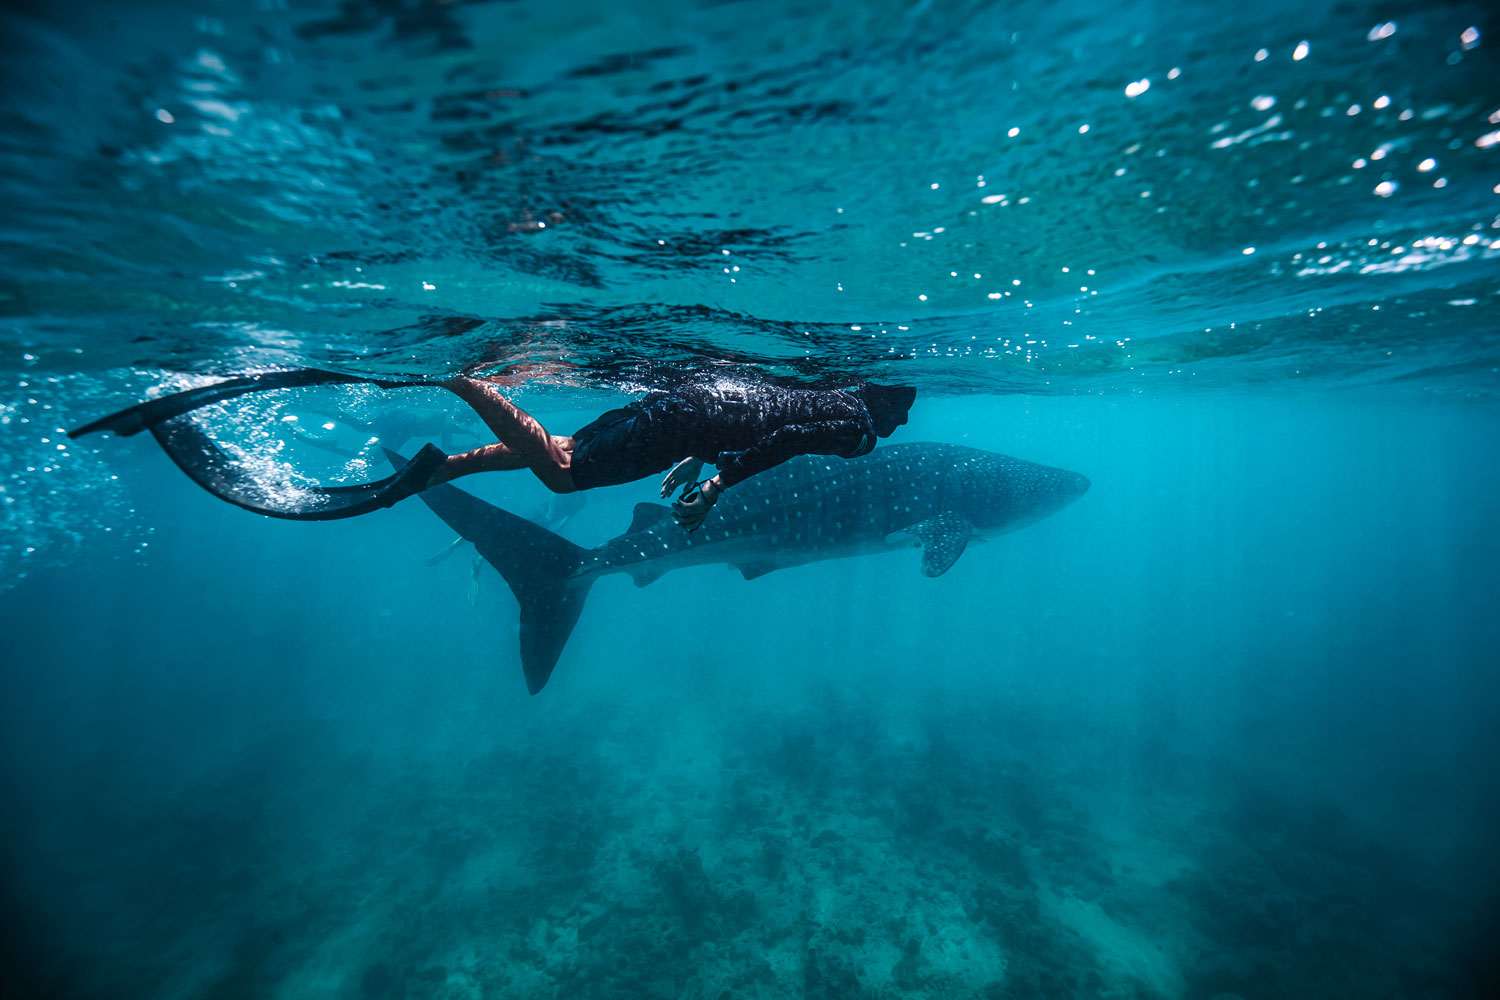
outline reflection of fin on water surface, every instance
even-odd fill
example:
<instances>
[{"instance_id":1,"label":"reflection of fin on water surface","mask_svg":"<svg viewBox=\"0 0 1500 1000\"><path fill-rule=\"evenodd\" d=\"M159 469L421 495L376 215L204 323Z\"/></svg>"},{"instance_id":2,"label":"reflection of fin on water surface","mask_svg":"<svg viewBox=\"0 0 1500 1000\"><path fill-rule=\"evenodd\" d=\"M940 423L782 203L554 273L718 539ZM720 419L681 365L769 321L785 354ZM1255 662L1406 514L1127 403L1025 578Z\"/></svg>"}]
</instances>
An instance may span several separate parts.
<instances>
[{"instance_id":1,"label":"reflection of fin on water surface","mask_svg":"<svg viewBox=\"0 0 1500 1000\"><path fill-rule=\"evenodd\" d=\"M197 409L245 394L281 389L340 384L371 384L386 388L423 385L427 383L408 380L385 380L354 376L316 369L299 369L242 376L145 401L68 432L70 438L99 431L111 430L120 436L130 436Z\"/></svg>"},{"instance_id":2,"label":"reflection of fin on water surface","mask_svg":"<svg viewBox=\"0 0 1500 1000\"><path fill-rule=\"evenodd\" d=\"M69 438L107 429L126 437L147 429L172 460L197 484L222 499L256 513L293 520L327 520L349 517L386 507L422 490L447 456L435 446L427 445L392 475L372 483L327 487L293 484L282 471L267 477L225 452L188 414L195 409L251 392L326 384L369 383L390 387L421 383L376 380L310 369L241 377L147 401L69 432Z\"/></svg>"}]
</instances>

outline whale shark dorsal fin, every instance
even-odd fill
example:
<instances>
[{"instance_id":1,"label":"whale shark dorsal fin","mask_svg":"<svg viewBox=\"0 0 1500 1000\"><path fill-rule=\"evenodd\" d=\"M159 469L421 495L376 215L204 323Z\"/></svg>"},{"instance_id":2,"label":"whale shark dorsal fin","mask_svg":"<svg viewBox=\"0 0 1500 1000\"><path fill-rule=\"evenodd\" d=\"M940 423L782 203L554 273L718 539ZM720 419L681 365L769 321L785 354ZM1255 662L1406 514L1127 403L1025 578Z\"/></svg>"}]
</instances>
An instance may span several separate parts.
<instances>
[{"instance_id":1,"label":"whale shark dorsal fin","mask_svg":"<svg viewBox=\"0 0 1500 1000\"><path fill-rule=\"evenodd\" d=\"M631 522L627 530L627 534L648 529L670 514L672 508L659 504L643 502L635 505Z\"/></svg>"},{"instance_id":2,"label":"whale shark dorsal fin","mask_svg":"<svg viewBox=\"0 0 1500 1000\"><path fill-rule=\"evenodd\" d=\"M923 549L921 572L928 577L936 577L946 573L963 553L973 534L973 525L957 514L946 512L911 526L904 531L915 538Z\"/></svg>"}]
</instances>

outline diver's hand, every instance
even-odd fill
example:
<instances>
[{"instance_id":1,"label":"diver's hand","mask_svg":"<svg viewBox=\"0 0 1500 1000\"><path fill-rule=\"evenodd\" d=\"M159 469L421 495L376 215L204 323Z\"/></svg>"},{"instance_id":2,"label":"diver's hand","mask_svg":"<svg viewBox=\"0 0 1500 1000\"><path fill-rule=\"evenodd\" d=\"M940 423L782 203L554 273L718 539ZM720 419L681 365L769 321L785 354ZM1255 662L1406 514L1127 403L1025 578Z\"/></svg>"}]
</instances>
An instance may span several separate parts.
<instances>
[{"instance_id":1,"label":"diver's hand","mask_svg":"<svg viewBox=\"0 0 1500 1000\"><path fill-rule=\"evenodd\" d=\"M660 496L665 498L680 487L684 487L697 482L704 463L698 459L690 457L679 462L667 473L662 482Z\"/></svg>"},{"instance_id":2,"label":"diver's hand","mask_svg":"<svg viewBox=\"0 0 1500 1000\"><path fill-rule=\"evenodd\" d=\"M672 506L672 513L679 526L689 532L695 531L701 526L709 511L716 502L722 490L716 477L704 481L683 494Z\"/></svg>"}]
</instances>

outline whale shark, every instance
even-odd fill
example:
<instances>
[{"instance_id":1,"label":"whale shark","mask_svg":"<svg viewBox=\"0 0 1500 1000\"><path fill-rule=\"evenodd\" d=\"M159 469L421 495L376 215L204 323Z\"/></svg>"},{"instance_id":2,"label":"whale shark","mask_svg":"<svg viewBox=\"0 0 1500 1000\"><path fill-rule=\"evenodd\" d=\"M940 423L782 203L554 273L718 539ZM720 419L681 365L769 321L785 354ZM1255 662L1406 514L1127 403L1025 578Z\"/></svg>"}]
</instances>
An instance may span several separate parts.
<instances>
[{"instance_id":1,"label":"whale shark","mask_svg":"<svg viewBox=\"0 0 1500 1000\"><path fill-rule=\"evenodd\" d=\"M676 524L667 505L638 503L626 532L588 549L446 483L423 491L419 498L500 573L520 605L520 654L528 690L534 695L544 688L578 620L593 582L609 573L628 573L638 586L646 586L671 570L705 564L726 563L750 580L793 565L919 546L921 573L932 578L947 572L973 541L1023 528L1062 509L1088 491L1091 481L1081 474L976 449L940 443L906 443L882 447L859 459L799 456L725 491L702 528L690 534ZM388 450L389 459L400 468L406 461Z\"/></svg>"}]
</instances>

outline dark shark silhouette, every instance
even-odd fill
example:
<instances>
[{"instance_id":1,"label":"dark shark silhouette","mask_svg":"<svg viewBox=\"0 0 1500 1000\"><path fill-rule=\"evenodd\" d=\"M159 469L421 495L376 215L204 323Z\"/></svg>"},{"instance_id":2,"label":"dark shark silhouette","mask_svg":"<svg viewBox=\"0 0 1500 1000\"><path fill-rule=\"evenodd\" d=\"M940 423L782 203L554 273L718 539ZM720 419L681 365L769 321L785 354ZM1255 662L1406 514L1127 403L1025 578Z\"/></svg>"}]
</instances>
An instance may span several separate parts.
<instances>
[{"instance_id":1,"label":"dark shark silhouette","mask_svg":"<svg viewBox=\"0 0 1500 1000\"><path fill-rule=\"evenodd\" d=\"M674 568L726 562L751 580L783 567L916 545L922 548L921 571L932 578L946 573L974 538L1017 530L1060 510L1086 492L1091 482L1081 474L965 447L934 443L907 443L879 448L867 456L850 460L803 455L756 476L724 494L701 529L689 534L676 525L666 505L638 503L628 531L593 549L580 547L545 529L445 483L420 493L421 499L499 571L519 601L521 659L529 691L534 694L544 687L577 621L592 583L604 574L624 572L642 587ZM399 467L405 460L387 452Z\"/></svg>"}]
</instances>

